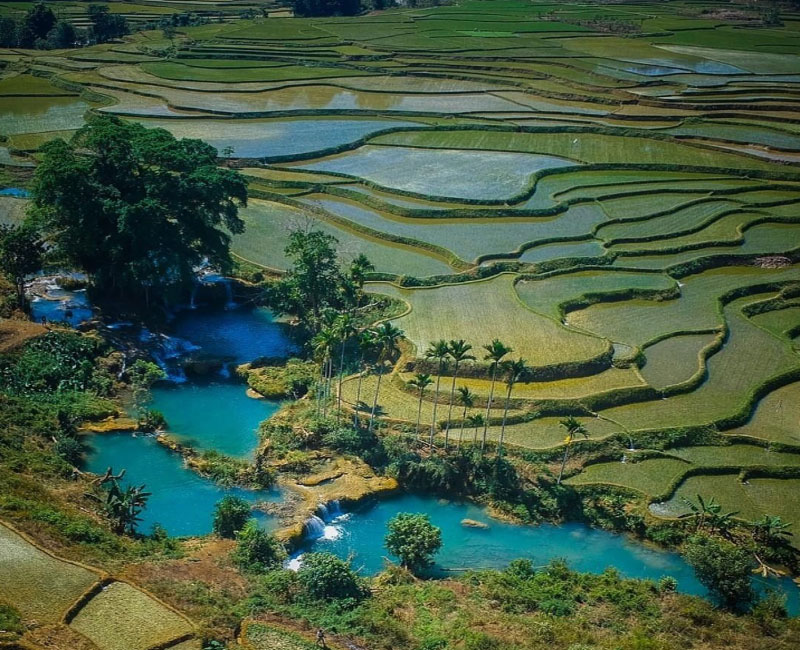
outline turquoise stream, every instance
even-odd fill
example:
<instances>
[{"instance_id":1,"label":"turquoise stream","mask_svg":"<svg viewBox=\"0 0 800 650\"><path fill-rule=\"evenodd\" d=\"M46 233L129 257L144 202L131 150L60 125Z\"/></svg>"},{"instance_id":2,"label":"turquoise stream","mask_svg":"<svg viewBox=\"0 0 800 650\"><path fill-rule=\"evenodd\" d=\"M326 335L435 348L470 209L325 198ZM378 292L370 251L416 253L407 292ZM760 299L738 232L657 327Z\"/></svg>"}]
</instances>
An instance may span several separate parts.
<instances>
[{"instance_id":1,"label":"turquoise stream","mask_svg":"<svg viewBox=\"0 0 800 650\"><path fill-rule=\"evenodd\" d=\"M309 541L299 555L310 550L332 552L342 557L352 557L353 566L365 574L375 574L383 568L386 558L396 561L379 541L385 537L388 520L401 511L428 514L432 523L442 529L443 544L432 571L434 575L469 569L503 568L516 558L529 558L537 565L543 565L556 558L565 559L571 569L599 574L608 568L616 568L623 577L655 580L668 575L676 578L680 592L704 596L708 595L691 568L679 554L644 545L627 536L592 528L580 523L531 526L517 525L493 519L478 505L444 500L429 496L403 494L382 501L366 504L352 512L335 516L328 522L321 536ZM763 580L754 578L754 587L761 591L768 587L782 590L788 597L787 607L792 615L800 613L800 591L791 579ZM461 523L466 518L486 524L486 529L465 526Z\"/></svg>"},{"instance_id":2,"label":"turquoise stream","mask_svg":"<svg viewBox=\"0 0 800 650\"><path fill-rule=\"evenodd\" d=\"M153 437L123 433L110 433L91 436L85 466L91 472L103 474L109 466L116 472L125 468L124 484L144 484L151 495L138 527L141 532L149 533L155 523L159 523L173 536L203 535L211 532L213 511L216 502L228 494L239 496L251 502L280 500L281 494L277 491L253 491L236 488L225 489L184 466L182 457L159 443ZM274 527L274 520L254 510L254 516L269 528Z\"/></svg>"},{"instance_id":3,"label":"turquoise stream","mask_svg":"<svg viewBox=\"0 0 800 650\"><path fill-rule=\"evenodd\" d=\"M388 520L398 512L421 512L429 515L433 523L442 529L443 547L436 559L434 573L443 574L464 569L501 568L520 556L541 565L555 558L564 558L573 569L597 573L613 566L625 577L657 580L666 574L676 578L681 592L707 596L688 564L677 554L642 545L628 537L578 524L523 526L492 520L480 506L406 494L366 504L350 513L331 513L327 522L316 521L316 538L309 538L301 552L326 549L343 557L353 556L354 565L366 574L378 573L389 554L382 544ZM209 534L214 506L225 494L235 494L252 502L281 500L280 491L253 491L219 486L185 467L181 456L146 435L102 434L90 436L86 466L91 472L126 469L125 482L144 484L152 495L138 529L146 533L158 522L173 536ZM233 456L250 456L256 443L255 429L278 405L246 397L243 386L218 377L155 388L153 406L164 412L174 435L200 449L215 449ZM194 310L181 313L174 322L174 333L200 347L203 354L230 359L238 363L262 356L287 356L293 346L285 326L275 323L267 310L236 310L211 312ZM800 613L800 592L791 580L754 580L759 590L769 585L786 593L790 613ZM465 518L485 523L489 528L466 527L461 523ZM264 527L273 528L276 520L256 512Z\"/></svg>"},{"instance_id":4,"label":"turquoise stream","mask_svg":"<svg viewBox=\"0 0 800 650\"><path fill-rule=\"evenodd\" d=\"M279 407L279 402L247 397L244 387L241 383L214 381L210 382L189 382L178 385L165 384L154 388L151 408L162 412L168 421L168 433L181 443L199 450L216 450L224 454L239 458L252 458L258 442L257 429L260 422L271 416Z\"/></svg>"}]
</instances>

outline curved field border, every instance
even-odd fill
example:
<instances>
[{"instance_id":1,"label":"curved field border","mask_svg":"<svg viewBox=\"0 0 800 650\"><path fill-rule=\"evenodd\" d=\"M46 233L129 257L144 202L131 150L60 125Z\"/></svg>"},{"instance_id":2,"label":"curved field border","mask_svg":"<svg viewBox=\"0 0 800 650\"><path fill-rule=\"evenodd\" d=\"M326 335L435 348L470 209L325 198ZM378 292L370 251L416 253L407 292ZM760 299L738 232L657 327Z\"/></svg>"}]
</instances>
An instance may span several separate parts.
<instances>
[{"instance_id":1,"label":"curved field border","mask_svg":"<svg viewBox=\"0 0 800 650\"><path fill-rule=\"evenodd\" d=\"M87 604L109 585L115 583L125 584L140 593L159 607L168 611L186 624L187 631L167 641L148 646L146 650L164 650L178 644L195 638L197 627L189 618L148 591L127 581L116 578L99 569L73 560L69 560L58 556L42 546L28 535L7 521L0 520L0 525L22 540L26 544L34 548L38 551L58 562L77 567L95 575L98 580L77 597L74 601L59 617L60 623L68 626ZM109 623L113 626L118 626L120 621L126 620L125 612L119 612L119 619Z\"/></svg>"}]
</instances>

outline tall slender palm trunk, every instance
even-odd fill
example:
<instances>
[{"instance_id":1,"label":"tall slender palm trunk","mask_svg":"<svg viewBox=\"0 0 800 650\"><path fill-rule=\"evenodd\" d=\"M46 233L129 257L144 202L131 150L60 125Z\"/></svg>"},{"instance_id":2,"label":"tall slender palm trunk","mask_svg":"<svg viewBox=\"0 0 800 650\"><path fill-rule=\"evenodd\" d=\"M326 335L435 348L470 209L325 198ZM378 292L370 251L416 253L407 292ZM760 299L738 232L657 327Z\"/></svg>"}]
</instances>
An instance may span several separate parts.
<instances>
[{"instance_id":1,"label":"tall slender palm trunk","mask_svg":"<svg viewBox=\"0 0 800 650\"><path fill-rule=\"evenodd\" d=\"M463 440L464 431L467 412L467 405L465 404L462 415L462 420L460 428L458 443L458 448L460 448Z\"/></svg>"},{"instance_id":2,"label":"tall slender palm trunk","mask_svg":"<svg viewBox=\"0 0 800 650\"><path fill-rule=\"evenodd\" d=\"M494 361L492 373L492 378L489 397L487 403L486 414L484 424L481 447L480 449L483 454L486 444L490 410L492 405L493 395L496 379L498 363Z\"/></svg>"},{"instance_id":3,"label":"tall slender palm trunk","mask_svg":"<svg viewBox=\"0 0 800 650\"><path fill-rule=\"evenodd\" d=\"M509 411L510 400L512 389L512 385L509 385L507 391L502 422L500 435L498 449L497 451L498 457L502 455L502 449L504 441L504 432L506 424L508 409Z\"/></svg>"},{"instance_id":4,"label":"tall slender palm trunk","mask_svg":"<svg viewBox=\"0 0 800 650\"><path fill-rule=\"evenodd\" d=\"M557 485L561 484L563 474L568 457L569 449L569 441L566 445L557 481Z\"/></svg>"},{"instance_id":5,"label":"tall slender palm trunk","mask_svg":"<svg viewBox=\"0 0 800 650\"><path fill-rule=\"evenodd\" d=\"M359 414L360 398L361 393L363 376L365 368L364 365L364 355L362 354L360 359L359 368L359 373L357 385L357 393L354 408L354 426L358 429L360 422Z\"/></svg>"},{"instance_id":6,"label":"tall slender palm trunk","mask_svg":"<svg viewBox=\"0 0 800 650\"><path fill-rule=\"evenodd\" d=\"M451 387L448 411L445 432L445 436L444 449L447 451L449 439L449 433L451 422L452 412L454 400L454 391L455 391L457 375L459 366L459 362L457 360L455 363L453 377Z\"/></svg>"},{"instance_id":7,"label":"tall slender palm trunk","mask_svg":"<svg viewBox=\"0 0 800 650\"><path fill-rule=\"evenodd\" d=\"M342 386L344 370L345 343L344 339L341 344L341 348L338 380L337 403L337 427L339 426L341 414L342 398Z\"/></svg>"},{"instance_id":8,"label":"tall slender palm trunk","mask_svg":"<svg viewBox=\"0 0 800 650\"><path fill-rule=\"evenodd\" d=\"M418 410L416 424L416 434L417 442L420 442L421 438L420 424L421 418L421 413L423 402L423 391L420 389L419 394Z\"/></svg>"},{"instance_id":9,"label":"tall slender palm trunk","mask_svg":"<svg viewBox=\"0 0 800 650\"><path fill-rule=\"evenodd\" d=\"M439 362L433 408L432 420L430 430L429 443L431 448L433 448L434 442L434 437L436 426L436 418L440 385L441 376L443 365L443 361Z\"/></svg>"},{"instance_id":10,"label":"tall slender palm trunk","mask_svg":"<svg viewBox=\"0 0 800 650\"><path fill-rule=\"evenodd\" d=\"M369 424L369 432L372 433L374 429L374 424L381 382L382 376L382 370L379 366L378 371L378 381L377 383L372 406Z\"/></svg>"}]
</instances>

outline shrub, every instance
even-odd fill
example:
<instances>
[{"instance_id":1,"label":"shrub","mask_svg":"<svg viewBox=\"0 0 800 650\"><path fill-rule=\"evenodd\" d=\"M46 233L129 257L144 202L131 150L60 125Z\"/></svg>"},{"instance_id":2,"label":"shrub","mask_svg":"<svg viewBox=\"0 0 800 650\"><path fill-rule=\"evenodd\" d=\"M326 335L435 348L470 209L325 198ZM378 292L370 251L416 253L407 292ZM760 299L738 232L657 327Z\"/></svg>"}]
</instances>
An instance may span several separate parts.
<instances>
[{"instance_id":1,"label":"shrub","mask_svg":"<svg viewBox=\"0 0 800 650\"><path fill-rule=\"evenodd\" d=\"M83 446L78 439L66 436L61 436L56 439L54 446L54 451L67 462L74 466L78 466L81 462L83 451Z\"/></svg>"},{"instance_id":2,"label":"shrub","mask_svg":"<svg viewBox=\"0 0 800 650\"><path fill-rule=\"evenodd\" d=\"M678 584L675 578L671 576L663 576L658 583L658 589L660 593L674 593L677 589Z\"/></svg>"},{"instance_id":3,"label":"shrub","mask_svg":"<svg viewBox=\"0 0 800 650\"><path fill-rule=\"evenodd\" d=\"M224 497L216 504L213 521L213 529L215 533L224 538L233 539L238 531L242 530L249 519L251 514L251 507L246 501L238 497L228 495Z\"/></svg>"},{"instance_id":4,"label":"shrub","mask_svg":"<svg viewBox=\"0 0 800 650\"><path fill-rule=\"evenodd\" d=\"M0 603L0 633L4 632L15 635L23 633L25 628L22 623L20 615L12 606ZM1 635L0 640L2 640Z\"/></svg>"},{"instance_id":5,"label":"shrub","mask_svg":"<svg viewBox=\"0 0 800 650\"><path fill-rule=\"evenodd\" d=\"M239 567L252 572L264 572L280 566L286 556L286 551L279 541L272 535L260 528L256 519L250 519L236 535L237 545L232 556L233 560Z\"/></svg>"},{"instance_id":6,"label":"shrub","mask_svg":"<svg viewBox=\"0 0 800 650\"><path fill-rule=\"evenodd\" d=\"M307 595L314 600L333 598L333 599L358 601L365 597L366 590L361 580L352 569L349 563L330 553L320 552L305 555L301 566L298 572L298 579Z\"/></svg>"},{"instance_id":7,"label":"shrub","mask_svg":"<svg viewBox=\"0 0 800 650\"><path fill-rule=\"evenodd\" d=\"M388 533L385 538L386 548L400 559L404 567L417 571L432 564L433 556L442 546L441 529L433 525L427 515L407 513L399 513L388 522Z\"/></svg>"},{"instance_id":8,"label":"shrub","mask_svg":"<svg viewBox=\"0 0 800 650\"><path fill-rule=\"evenodd\" d=\"M745 609L752 603L754 596L751 584L751 574L752 564L749 552L728 541L702 534L691 536L684 549L684 556L695 571L699 580L718 598L723 606L730 609Z\"/></svg>"}]
</instances>

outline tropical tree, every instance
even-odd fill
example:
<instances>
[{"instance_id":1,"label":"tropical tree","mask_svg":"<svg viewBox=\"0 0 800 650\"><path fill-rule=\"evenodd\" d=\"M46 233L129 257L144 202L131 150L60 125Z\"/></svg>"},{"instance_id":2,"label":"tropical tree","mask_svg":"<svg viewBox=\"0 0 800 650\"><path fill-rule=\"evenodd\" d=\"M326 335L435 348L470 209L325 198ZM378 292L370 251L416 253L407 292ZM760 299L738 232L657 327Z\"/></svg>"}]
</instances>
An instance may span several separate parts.
<instances>
[{"instance_id":1,"label":"tropical tree","mask_svg":"<svg viewBox=\"0 0 800 650\"><path fill-rule=\"evenodd\" d=\"M243 528L250 518L252 514L252 509L249 503L243 499L239 497L231 495L227 495L215 504L212 527L214 532L221 537L231 539L235 537L237 532Z\"/></svg>"},{"instance_id":2,"label":"tropical tree","mask_svg":"<svg viewBox=\"0 0 800 650\"><path fill-rule=\"evenodd\" d=\"M684 546L683 555L695 571L698 578L721 602L726 607L733 610L744 610L751 603L754 597L751 580L753 562L748 551L729 541L703 533L695 533Z\"/></svg>"},{"instance_id":3,"label":"tropical tree","mask_svg":"<svg viewBox=\"0 0 800 650\"><path fill-rule=\"evenodd\" d=\"M370 416L369 431L373 431L382 376L383 374L383 366L388 359L396 352L398 343L403 334L402 330L394 326L389 322L385 322L376 329L376 341L379 351L377 363L378 379L375 392Z\"/></svg>"},{"instance_id":4,"label":"tropical tree","mask_svg":"<svg viewBox=\"0 0 800 650\"><path fill-rule=\"evenodd\" d=\"M433 406L433 412L430 430L429 443L432 448L436 427L436 419L441 376L444 365L450 354L450 349L448 343L442 339L429 345L425 353L426 358L438 360L437 376Z\"/></svg>"},{"instance_id":5,"label":"tropical tree","mask_svg":"<svg viewBox=\"0 0 800 650\"><path fill-rule=\"evenodd\" d=\"M566 430L565 448L561 466L558 477L557 482L560 485L572 442L579 435L588 438L588 432L584 426L572 415L560 421L560 425Z\"/></svg>"},{"instance_id":6,"label":"tropical tree","mask_svg":"<svg viewBox=\"0 0 800 650\"><path fill-rule=\"evenodd\" d=\"M334 329L330 327L324 328L314 336L311 342L314 353L321 361L321 372L320 389L317 396L318 400L317 409L318 416L321 408L323 417L327 412L327 401L330 391L330 386L332 371L332 352L338 340L337 334Z\"/></svg>"},{"instance_id":7,"label":"tropical tree","mask_svg":"<svg viewBox=\"0 0 800 650\"><path fill-rule=\"evenodd\" d=\"M357 386L357 393L354 408L354 426L358 428L360 419L359 412L361 401L361 392L363 380L363 376L366 368L366 358L376 346L376 331L369 329L365 329L358 333L357 343L359 351L359 372Z\"/></svg>"},{"instance_id":8,"label":"tropical tree","mask_svg":"<svg viewBox=\"0 0 800 650\"><path fill-rule=\"evenodd\" d=\"M467 387L462 386L458 388L458 398L459 402L463 407L458 445L460 447L462 443L467 416L467 410L473 406L475 397L474 393Z\"/></svg>"},{"instance_id":9,"label":"tropical tree","mask_svg":"<svg viewBox=\"0 0 800 650\"><path fill-rule=\"evenodd\" d=\"M786 542L787 538L793 536L792 532L788 530L792 525L790 522L784 522L780 516L768 515L765 514L758 520L751 523L751 528L754 539L768 547L775 546L779 546Z\"/></svg>"},{"instance_id":10,"label":"tropical tree","mask_svg":"<svg viewBox=\"0 0 800 650\"><path fill-rule=\"evenodd\" d=\"M217 165L217 149L197 139L176 140L166 129L148 129L137 123L107 116L96 116L76 133L69 143L57 138L42 146L31 189L32 200L28 215L64 262L87 272L97 293L116 299L143 299L146 306L153 297L165 298L188 289L195 280L195 268L205 262L225 273L232 265L230 250L231 235L244 232L244 224L237 211L247 201L247 183L241 173Z\"/></svg>"},{"instance_id":11,"label":"tropical tree","mask_svg":"<svg viewBox=\"0 0 800 650\"><path fill-rule=\"evenodd\" d=\"M137 523L141 520L139 516L146 506L151 493L145 492L145 485L137 486L130 485L124 488L121 487L120 482L124 474L124 469L119 475L114 475L110 467L99 483L108 485L105 500L103 504L106 513L111 521L112 530L118 534L134 534Z\"/></svg>"},{"instance_id":12,"label":"tropical tree","mask_svg":"<svg viewBox=\"0 0 800 650\"><path fill-rule=\"evenodd\" d=\"M362 253L357 256L350 264L349 273L350 280L353 282L359 291L362 289L368 273L375 270L374 264Z\"/></svg>"},{"instance_id":13,"label":"tropical tree","mask_svg":"<svg viewBox=\"0 0 800 650\"><path fill-rule=\"evenodd\" d=\"M695 532L701 531L707 526L710 532L718 531L722 533L726 533L733 523L733 518L739 512L733 512L723 513L721 504L716 501L713 496L709 499L705 499L699 494L697 494L697 503L692 502L689 498L682 497L682 502L688 507L689 512L685 513L680 516L681 519L693 519L695 524Z\"/></svg>"},{"instance_id":14,"label":"tropical tree","mask_svg":"<svg viewBox=\"0 0 800 650\"><path fill-rule=\"evenodd\" d=\"M401 560L403 566L415 572L432 564L433 555L442 547L441 529L432 524L427 514L397 513L388 523L388 533L385 538L385 544L387 549Z\"/></svg>"},{"instance_id":15,"label":"tropical tree","mask_svg":"<svg viewBox=\"0 0 800 650\"><path fill-rule=\"evenodd\" d=\"M433 381L429 374L417 373L413 378L408 381L408 385L417 390L419 395L418 406L418 410L416 424L416 436L419 441L420 437L420 428L421 412L422 408L424 391Z\"/></svg>"},{"instance_id":16,"label":"tropical tree","mask_svg":"<svg viewBox=\"0 0 800 650\"><path fill-rule=\"evenodd\" d=\"M25 277L40 270L44 253L44 246L36 229L28 225L18 226L17 225L0 225L0 270L14 286L16 290L18 307L24 312L28 313L28 305L25 295Z\"/></svg>"},{"instance_id":17,"label":"tropical tree","mask_svg":"<svg viewBox=\"0 0 800 650\"><path fill-rule=\"evenodd\" d=\"M514 361L506 361L502 364L506 377L505 381L507 388L505 403L497 454L501 456L504 439L504 434L512 391L514 386L529 370L524 359L521 358Z\"/></svg>"},{"instance_id":18,"label":"tropical tree","mask_svg":"<svg viewBox=\"0 0 800 650\"><path fill-rule=\"evenodd\" d=\"M463 340L451 340L448 344L450 358L454 360L454 365L449 404L445 432L445 441L444 446L447 451L449 439L449 433L451 422L457 377L460 364L467 360L473 360L476 358L470 352L472 346L468 344Z\"/></svg>"},{"instance_id":19,"label":"tropical tree","mask_svg":"<svg viewBox=\"0 0 800 650\"><path fill-rule=\"evenodd\" d=\"M505 345L500 340L495 338L490 344L482 346L485 351L484 360L491 360L491 379L490 392L487 404L486 413L483 425L483 436L481 446L481 454L485 450L488 426L493 398L495 384L497 376L498 366L501 361L505 356L514 350L510 347Z\"/></svg>"},{"instance_id":20,"label":"tropical tree","mask_svg":"<svg viewBox=\"0 0 800 650\"><path fill-rule=\"evenodd\" d=\"M249 519L236 533L237 544L232 554L232 561L243 569L255 573L262 573L280 566L287 556L284 546L275 536L260 527L256 519Z\"/></svg>"},{"instance_id":21,"label":"tropical tree","mask_svg":"<svg viewBox=\"0 0 800 650\"><path fill-rule=\"evenodd\" d=\"M340 423L342 395L342 384L344 372L344 362L346 343L356 331L352 317L348 314L340 314L337 318L334 324L334 331L340 342L340 356L338 380L337 403L337 425Z\"/></svg>"},{"instance_id":22,"label":"tropical tree","mask_svg":"<svg viewBox=\"0 0 800 650\"><path fill-rule=\"evenodd\" d=\"M478 429L484 425L485 419L482 414L475 414L468 416L467 420L470 426L474 427L473 440L473 444L477 444Z\"/></svg>"}]
</instances>

